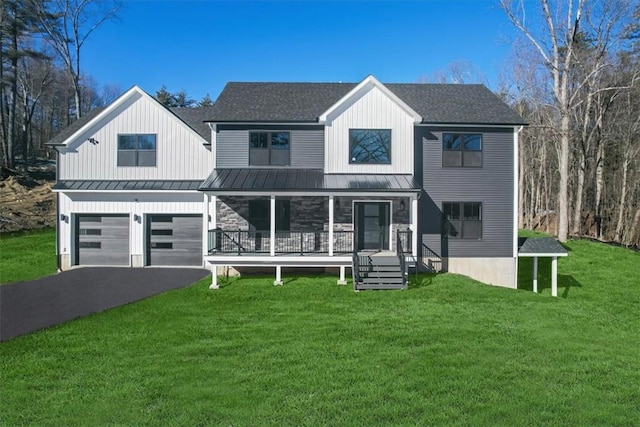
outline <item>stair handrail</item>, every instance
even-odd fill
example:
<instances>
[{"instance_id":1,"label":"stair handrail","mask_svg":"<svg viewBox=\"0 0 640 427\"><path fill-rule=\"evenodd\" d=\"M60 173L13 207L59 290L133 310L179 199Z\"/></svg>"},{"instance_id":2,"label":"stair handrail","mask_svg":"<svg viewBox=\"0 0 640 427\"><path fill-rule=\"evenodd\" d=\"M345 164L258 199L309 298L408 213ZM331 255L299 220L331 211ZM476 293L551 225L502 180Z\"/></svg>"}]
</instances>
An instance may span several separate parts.
<instances>
[{"instance_id":1,"label":"stair handrail","mask_svg":"<svg viewBox=\"0 0 640 427\"><path fill-rule=\"evenodd\" d=\"M406 256L404 252L402 243L400 235L401 234L399 228L396 231L396 250L398 258L400 263L400 267L402 274L402 281L403 287L407 287L407 281L406 260Z\"/></svg>"},{"instance_id":2,"label":"stair handrail","mask_svg":"<svg viewBox=\"0 0 640 427\"><path fill-rule=\"evenodd\" d=\"M358 283L360 282L360 267L359 260L356 243L355 242L355 238L353 242L352 267L352 276L354 288L354 290L357 290Z\"/></svg>"}]
</instances>

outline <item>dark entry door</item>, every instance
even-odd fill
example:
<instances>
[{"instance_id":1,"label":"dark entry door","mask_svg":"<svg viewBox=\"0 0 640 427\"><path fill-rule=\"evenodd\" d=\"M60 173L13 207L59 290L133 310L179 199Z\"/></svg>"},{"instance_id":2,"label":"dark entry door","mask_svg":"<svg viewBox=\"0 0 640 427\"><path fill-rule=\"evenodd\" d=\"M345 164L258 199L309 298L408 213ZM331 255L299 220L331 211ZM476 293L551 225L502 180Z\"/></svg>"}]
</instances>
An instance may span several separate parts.
<instances>
[{"instance_id":1,"label":"dark entry door","mask_svg":"<svg viewBox=\"0 0 640 427\"><path fill-rule=\"evenodd\" d=\"M355 232L357 240L357 250L389 250L390 207L389 203L383 202L355 202L354 207L355 212L354 216Z\"/></svg>"}]
</instances>

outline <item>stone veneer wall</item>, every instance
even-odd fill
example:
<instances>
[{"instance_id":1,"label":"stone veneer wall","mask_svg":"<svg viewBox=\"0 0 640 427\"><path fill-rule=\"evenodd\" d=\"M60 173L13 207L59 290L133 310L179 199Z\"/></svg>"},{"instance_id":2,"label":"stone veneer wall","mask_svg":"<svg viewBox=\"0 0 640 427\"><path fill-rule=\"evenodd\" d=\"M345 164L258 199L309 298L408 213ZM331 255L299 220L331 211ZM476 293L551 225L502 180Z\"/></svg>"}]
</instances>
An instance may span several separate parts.
<instances>
[{"instance_id":1,"label":"stone veneer wall","mask_svg":"<svg viewBox=\"0 0 640 427\"><path fill-rule=\"evenodd\" d=\"M290 200L290 209L291 231L307 231L324 230L328 221L328 197L278 197L277 200ZM218 227L227 230L249 230L249 201L262 199L268 201L270 197L254 197L226 196L224 197L218 197L217 202Z\"/></svg>"},{"instance_id":2,"label":"stone veneer wall","mask_svg":"<svg viewBox=\"0 0 640 427\"><path fill-rule=\"evenodd\" d=\"M353 201L392 201L392 248L395 248L395 237L397 229L406 230L410 225L409 218L411 202L410 197L342 197L336 196L334 200L334 231L353 231ZM324 196L311 197L288 197L290 205L291 231L328 230L328 197ZM218 227L227 230L249 230L249 201L259 199L269 200L269 197L222 196L217 198ZM402 200L405 205L403 210L401 206ZM278 197L277 199L286 199Z\"/></svg>"}]
</instances>

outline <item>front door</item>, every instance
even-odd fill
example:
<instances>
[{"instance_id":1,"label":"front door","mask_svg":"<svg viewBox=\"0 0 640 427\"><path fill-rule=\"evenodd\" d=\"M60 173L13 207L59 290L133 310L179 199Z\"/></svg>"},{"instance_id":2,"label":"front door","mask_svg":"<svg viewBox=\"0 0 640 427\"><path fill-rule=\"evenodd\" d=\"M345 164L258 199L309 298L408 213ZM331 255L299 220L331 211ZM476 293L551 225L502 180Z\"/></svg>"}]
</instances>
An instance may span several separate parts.
<instances>
[{"instance_id":1,"label":"front door","mask_svg":"<svg viewBox=\"0 0 640 427\"><path fill-rule=\"evenodd\" d=\"M354 202L354 220L357 250L389 250L389 244L390 208L390 203L386 202Z\"/></svg>"}]
</instances>

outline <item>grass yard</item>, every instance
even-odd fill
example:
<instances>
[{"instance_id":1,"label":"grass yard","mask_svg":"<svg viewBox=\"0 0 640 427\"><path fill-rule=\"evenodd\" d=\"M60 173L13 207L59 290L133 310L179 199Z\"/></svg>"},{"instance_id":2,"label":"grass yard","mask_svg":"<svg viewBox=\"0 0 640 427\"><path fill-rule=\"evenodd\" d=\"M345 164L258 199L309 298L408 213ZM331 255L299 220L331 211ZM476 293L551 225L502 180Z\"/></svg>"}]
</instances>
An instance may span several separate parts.
<instances>
[{"instance_id":1,"label":"grass yard","mask_svg":"<svg viewBox=\"0 0 640 427\"><path fill-rule=\"evenodd\" d=\"M55 228L42 230L0 234L0 255L1 259L0 278L0 285L13 282L30 280L49 275L54 274L57 268L55 242Z\"/></svg>"},{"instance_id":2,"label":"grass yard","mask_svg":"<svg viewBox=\"0 0 640 427\"><path fill-rule=\"evenodd\" d=\"M207 281L0 344L0 425L390 425L640 425L640 315L639 253L582 241L571 241L569 258L559 260L559 298L550 297L549 262L541 261L540 294L485 286L459 275L422 275L405 291L374 291L354 293L350 287L335 286L336 277L286 277L284 287L273 287L271 277L232 280L217 291L209 291ZM521 278L530 289L530 266L522 263Z\"/></svg>"}]
</instances>

